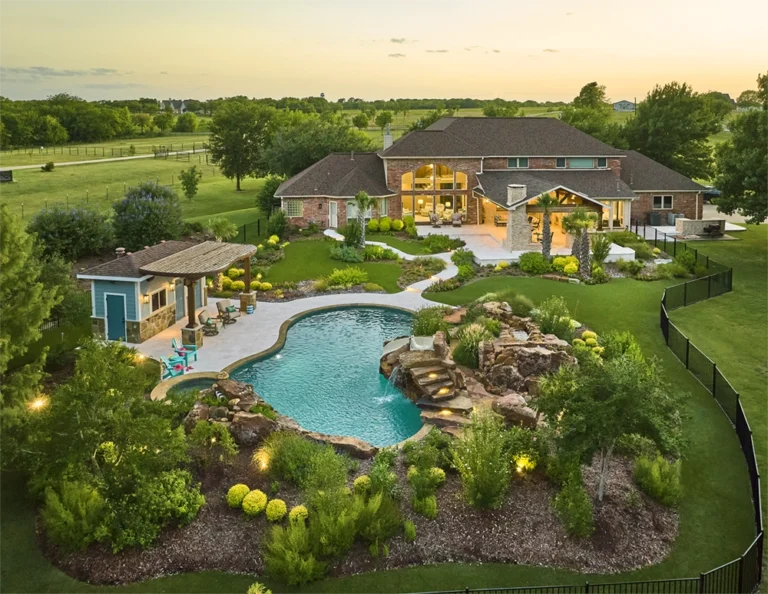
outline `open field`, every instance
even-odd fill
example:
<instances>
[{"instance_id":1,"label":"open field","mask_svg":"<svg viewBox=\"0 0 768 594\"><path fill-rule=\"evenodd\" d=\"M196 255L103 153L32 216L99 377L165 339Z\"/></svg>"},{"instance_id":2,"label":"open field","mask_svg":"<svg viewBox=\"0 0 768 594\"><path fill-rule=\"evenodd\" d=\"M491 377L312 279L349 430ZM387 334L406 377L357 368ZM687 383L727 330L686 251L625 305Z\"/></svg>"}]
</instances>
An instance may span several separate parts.
<instances>
[{"instance_id":1,"label":"open field","mask_svg":"<svg viewBox=\"0 0 768 594\"><path fill-rule=\"evenodd\" d=\"M202 148L202 143L208 141L208 133L169 133L163 136L120 139L101 143L68 144L63 146L36 148L29 148L10 151L0 151L0 166L33 165L42 164L51 160L55 163L127 156L131 145L135 147L137 155L142 154L153 154L153 148L166 147L171 151L196 149Z\"/></svg>"}]
</instances>

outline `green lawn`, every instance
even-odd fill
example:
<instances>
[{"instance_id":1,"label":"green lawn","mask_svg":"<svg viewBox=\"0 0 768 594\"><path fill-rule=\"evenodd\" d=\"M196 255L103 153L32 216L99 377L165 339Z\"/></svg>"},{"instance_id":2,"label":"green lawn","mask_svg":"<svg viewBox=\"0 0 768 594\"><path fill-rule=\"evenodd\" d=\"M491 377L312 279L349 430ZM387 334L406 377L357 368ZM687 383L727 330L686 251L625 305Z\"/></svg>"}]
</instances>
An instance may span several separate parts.
<instances>
[{"instance_id":1,"label":"green lawn","mask_svg":"<svg viewBox=\"0 0 768 594\"><path fill-rule=\"evenodd\" d=\"M401 272L401 266L395 262L365 262L357 264L350 264L336 260L330 259L330 247L334 244L324 239L293 242L285 248L285 258L271 267L265 280L272 282L300 281L321 278L334 270L354 266L359 267L368 272L370 282L380 284L388 293L395 293L401 290L396 284Z\"/></svg>"},{"instance_id":2,"label":"green lawn","mask_svg":"<svg viewBox=\"0 0 768 594\"><path fill-rule=\"evenodd\" d=\"M207 131L197 133L169 133L163 136L120 139L111 141L91 143L70 144L63 146L24 149L0 152L0 165L5 166L35 165L50 161L56 163L128 156L128 151L131 145L135 147L137 155L153 153L153 148L162 146L167 147L171 150L186 150L202 148L202 143L208 140Z\"/></svg>"},{"instance_id":3,"label":"green lawn","mask_svg":"<svg viewBox=\"0 0 768 594\"><path fill-rule=\"evenodd\" d=\"M366 241L375 241L385 243L391 247L412 255L424 255L428 254L421 243L417 241L411 241L385 234L377 233L366 233Z\"/></svg>"},{"instance_id":4,"label":"green lawn","mask_svg":"<svg viewBox=\"0 0 768 594\"><path fill-rule=\"evenodd\" d=\"M205 156L195 155L190 161L169 159L146 159L65 167L46 173L36 170L26 170L14 172L15 183L3 185L1 199L8 206L11 212L21 216L23 207L24 220L30 220L38 210L56 203L88 205L105 212L111 209L112 202L122 197L124 187L135 185L141 181L154 180L167 185L173 184L179 193L185 218L203 222L214 215L226 216L238 224L243 224L259 217L255 207L255 196L264 181L247 177L242 183L243 192L235 191L235 182L222 176L218 169L205 163ZM184 197L178 180L179 172L195 163L203 174L198 194L192 202Z\"/></svg>"},{"instance_id":5,"label":"green lawn","mask_svg":"<svg viewBox=\"0 0 768 594\"><path fill-rule=\"evenodd\" d=\"M761 480L763 516L768 518L768 409L768 304L766 300L766 274L768 270L768 227L751 225L746 232L733 233L742 241L726 241L696 242L695 246L716 261L733 268L733 292L671 313L672 320L690 339L693 343L711 358L739 393L742 404L751 426Z\"/></svg>"}]
</instances>

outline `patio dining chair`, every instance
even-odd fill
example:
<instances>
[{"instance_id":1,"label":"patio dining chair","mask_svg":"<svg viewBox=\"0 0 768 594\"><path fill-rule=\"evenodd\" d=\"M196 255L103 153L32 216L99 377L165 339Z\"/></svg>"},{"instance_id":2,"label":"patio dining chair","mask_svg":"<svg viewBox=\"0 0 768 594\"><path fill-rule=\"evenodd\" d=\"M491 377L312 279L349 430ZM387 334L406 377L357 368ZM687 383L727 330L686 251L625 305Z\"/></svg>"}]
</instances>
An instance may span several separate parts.
<instances>
[{"instance_id":1,"label":"patio dining chair","mask_svg":"<svg viewBox=\"0 0 768 594\"><path fill-rule=\"evenodd\" d=\"M440 217L437 213L430 213L429 218L430 222L432 226L437 228L441 227L442 223L442 219Z\"/></svg>"},{"instance_id":2,"label":"patio dining chair","mask_svg":"<svg viewBox=\"0 0 768 594\"><path fill-rule=\"evenodd\" d=\"M197 351L198 349L196 345L188 344L184 344L180 345L176 338L172 338L172 347L174 351L178 356L183 357L188 364L190 355L192 355L194 361L197 361Z\"/></svg>"},{"instance_id":3,"label":"patio dining chair","mask_svg":"<svg viewBox=\"0 0 768 594\"><path fill-rule=\"evenodd\" d=\"M207 311L202 311L198 313L198 319L202 327L204 336L211 336L218 335L219 332L218 327L218 318L212 318L208 315Z\"/></svg>"},{"instance_id":4,"label":"patio dining chair","mask_svg":"<svg viewBox=\"0 0 768 594\"><path fill-rule=\"evenodd\" d=\"M182 359L178 358L169 358L162 356L160 357L163 368L163 372L162 379L166 379L178 376L184 374L186 367Z\"/></svg>"},{"instance_id":5,"label":"patio dining chair","mask_svg":"<svg viewBox=\"0 0 768 594\"><path fill-rule=\"evenodd\" d=\"M456 213L453 213L451 218L452 226L457 227L461 227L463 219L462 218L462 214L458 212L454 212Z\"/></svg>"},{"instance_id":6,"label":"patio dining chair","mask_svg":"<svg viewBox=\"0 0 768 594\"><path fill-rule=\"evenodd\" d=\"M232 305L229 299L224 299L217 302L216 305L219 313L219 317L224 325L231 324L236 322L236 318L240 316L240 312Z\"/></svg>"}]
</instances>

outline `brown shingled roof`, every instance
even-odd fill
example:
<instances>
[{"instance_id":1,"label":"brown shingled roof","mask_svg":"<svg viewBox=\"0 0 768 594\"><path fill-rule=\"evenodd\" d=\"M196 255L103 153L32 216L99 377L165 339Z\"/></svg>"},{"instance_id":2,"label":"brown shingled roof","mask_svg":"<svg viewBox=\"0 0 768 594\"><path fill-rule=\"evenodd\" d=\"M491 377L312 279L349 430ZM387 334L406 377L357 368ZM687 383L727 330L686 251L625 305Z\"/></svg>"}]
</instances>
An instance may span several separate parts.
<instances>
[{"instance_id":1,"label":"brown shingled roof","mask_svg":"<svg viewBox=\"0 0 768 594\"><path fill-rule=\"evenodd\" d=\"M319 196L352 197L362 190L373 196L388 196L394 193L387 188L383 163L380 157L374 152L358 153L344 153L332 153L306 169L282 183L274 194L279 197L304 197Z\"/></svg>"},{"instance_id":2,"label":"brown shingled roof","mask_svg":"<svg viewBox=\"0 0 768 594\"><path fill-rule=\"evenodd\" d=\"M683 175L634 150L627 150L626 157L622 162L621 178L634 192L647 191L705 191L704 187Z\"/></svg>"},{"instance_id":3,"label":"brown shingled roof","mask_svg":"<svg viewBox=\"0 0 768 594\"><path fill-rule=\"evenodd\" d=\"M406 134L387 149L378 153L383 157L473 157L496 156L618 156L624 153L555 118L539 117L497 118L477 117L452 117L439 120L426 129Z\"/></svg>"},{"instance_id":4,"label":"brown shingled roof","mask_svg":"<svg viewBox=\"0 0 768 594\"><path fill-rule=\"evenodd\" d=\"M140 272L140 268L147 265L197 245L195 243L171 240L163 242L136 252L130 253L94 267L83 272L82 276L97 276L131 278L139 278L146 275Z\"/></svg>"}]
</instances>

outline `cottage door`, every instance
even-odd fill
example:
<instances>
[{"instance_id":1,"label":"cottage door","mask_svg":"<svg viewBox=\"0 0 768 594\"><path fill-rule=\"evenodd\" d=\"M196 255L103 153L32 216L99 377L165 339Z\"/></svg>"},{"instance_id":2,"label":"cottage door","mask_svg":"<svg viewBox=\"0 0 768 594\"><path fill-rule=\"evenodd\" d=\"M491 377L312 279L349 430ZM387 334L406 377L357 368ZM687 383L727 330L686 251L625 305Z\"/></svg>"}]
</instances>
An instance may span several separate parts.
<instances>
[{"instance_id":1,"label":"cottage door","mask_svg":"<svg viewBox=\"0 0 768 594\"><path fill-rule=\"evenodd\" d=\"M335 201L329 201L329 228L338 228L338 203Z\"/></svg>"},{"instance_id":2,"label":"cottage door","mask_svg":"<svg viewBox=\"0 0 768 594\"><path fill-rule=\"evenodd\" d=\"M106 338L109 340L125 340L127 335L126 330L126 307L124 295L108 294L105 296L106 322Z\"/></svg>"}]
</instances>

